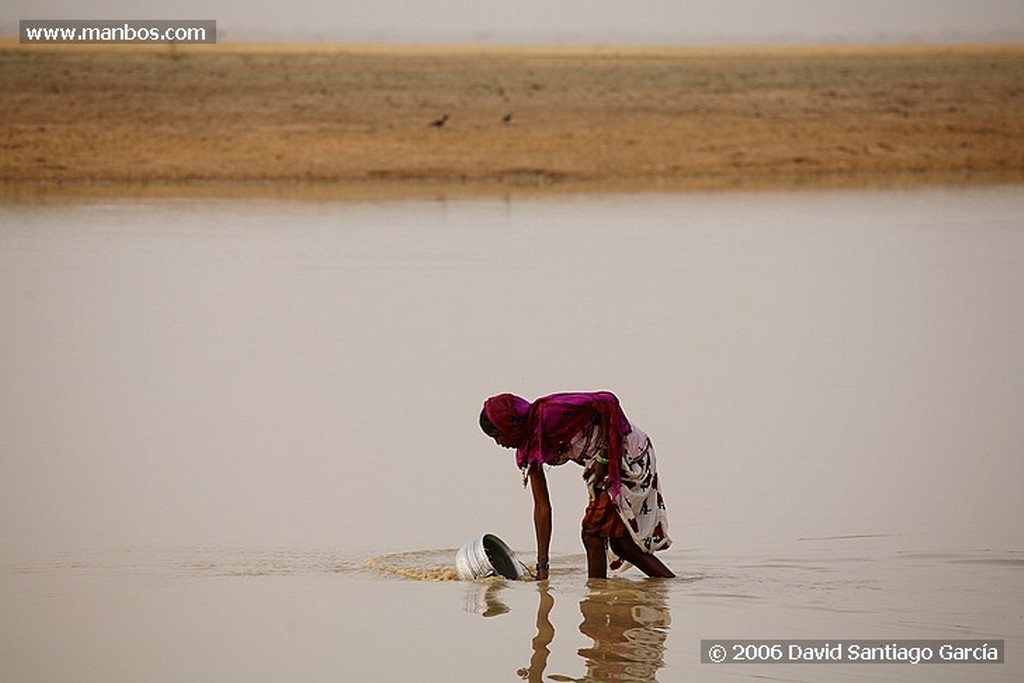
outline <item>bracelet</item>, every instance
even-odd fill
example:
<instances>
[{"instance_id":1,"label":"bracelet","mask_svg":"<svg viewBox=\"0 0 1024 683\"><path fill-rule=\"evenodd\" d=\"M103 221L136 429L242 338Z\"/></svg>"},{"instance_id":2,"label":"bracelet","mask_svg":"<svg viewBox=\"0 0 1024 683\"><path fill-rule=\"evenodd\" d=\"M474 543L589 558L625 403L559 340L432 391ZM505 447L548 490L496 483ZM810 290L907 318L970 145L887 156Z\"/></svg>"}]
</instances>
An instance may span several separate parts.
<instances>
[{"instance_id":1,"label":"bracelet","mask_svg":"<svg viewBox=\"0 0 1024 683\"><path fill-rule=\"evenodd\" d=\"M606 458L599 455L594 457L597 461L597 462L603 465L609 464L607 463L610 461Z\"/></svg>"},{"instance_id":2,"label":"bracelet","mask_svg":"<svg viewBox=\"0 0 1024 683\"><path fill-rule=\"evenodd\" d=\"M543 569L546 570L550 569L550 567L549 562L545 561L541 562L543 561L538 560L536 564L536 569L539 570Z\"/></svg>"}]
</instances>

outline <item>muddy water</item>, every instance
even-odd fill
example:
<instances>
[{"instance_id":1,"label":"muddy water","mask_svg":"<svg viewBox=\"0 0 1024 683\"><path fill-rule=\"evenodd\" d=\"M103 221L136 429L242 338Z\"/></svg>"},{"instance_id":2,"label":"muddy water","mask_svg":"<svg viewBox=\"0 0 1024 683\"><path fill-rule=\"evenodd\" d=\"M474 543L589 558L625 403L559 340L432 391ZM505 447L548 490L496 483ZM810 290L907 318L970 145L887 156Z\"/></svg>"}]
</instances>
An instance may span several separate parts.
<instances>
[{"instance_id":1,"label":"muddy water","mask_svg":"<svg viewBox=\"0 0 1024 683\"><path fill-rule=\"evenodd\" d=\"M1024 419L1024 190L994 189L388 202L136 201L0 205L0 676L4 680L732 680L766 675L791 680L1018 680L1022 672ZM531 556L530 503L509 456L477 432L476 415L485 396L508 389L530 397L567 388L611 388L656 444L676 545L664 555L680 579L653 583L634 575L588 583L577 535L585 496L575 470L550 474L556 515L552 582L451 581L455 547L487 530ZM1008 663L982 666L724 666L699 664L701 638L1004 638Z\"/></svg>"}]
</instances>

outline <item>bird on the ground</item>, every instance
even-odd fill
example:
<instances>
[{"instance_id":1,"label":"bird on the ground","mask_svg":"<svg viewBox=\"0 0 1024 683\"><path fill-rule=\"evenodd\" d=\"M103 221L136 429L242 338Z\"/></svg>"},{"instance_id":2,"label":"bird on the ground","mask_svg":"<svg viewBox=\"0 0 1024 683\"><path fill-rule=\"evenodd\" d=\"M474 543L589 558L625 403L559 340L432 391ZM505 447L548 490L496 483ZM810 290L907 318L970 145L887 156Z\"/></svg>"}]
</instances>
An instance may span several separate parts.
<instances>
[{"instance_id":1,"label":"bird on the ground","mask_svg":"<svg viewBox=\"0 0 1024 683\"><path fill-rule=\"evenodd\" d=\"M507 124L511 122L513 117L511 112L507 112L502 118L503 122Z\"/></svg>"},{"instance_id":2,"label":"bird on the ground","mask_svg":"<svg viewBox=\"0 0 1024 683\"><path fill-rule=\"evenodd\" d=\"M432 127L440 128L444 126L446 122L449 118L449 114L444 114L443 116L435 120L429 124Z\"/></svg>"}]
</instances>

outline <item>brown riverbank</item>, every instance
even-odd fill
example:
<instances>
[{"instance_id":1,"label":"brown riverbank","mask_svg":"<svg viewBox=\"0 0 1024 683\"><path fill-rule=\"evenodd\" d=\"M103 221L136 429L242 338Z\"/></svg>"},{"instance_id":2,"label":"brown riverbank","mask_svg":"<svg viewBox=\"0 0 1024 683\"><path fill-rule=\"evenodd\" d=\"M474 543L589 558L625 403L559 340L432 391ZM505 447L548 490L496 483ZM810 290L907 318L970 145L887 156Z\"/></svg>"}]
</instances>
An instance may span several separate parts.
<instances>
[{"instance_id":1,"label":"brown riverbank","mask_svg":"<svg viewBox=\"0 0 1024 683\"><path fill-rule=\"evenodd\" d=\"M224 45L179 47L29 46L0 44L0 185L7 189L60 185L229 187L279 185L402 187L425 184L570 187L713 187L808 184L839 185L948 182L953 179L1011 182L1024 181L1024 46L723 49L665 48L604 49L349 47ZM450 116L442 128L428 125L443 114Z\"/></svg>"}]
</instances>

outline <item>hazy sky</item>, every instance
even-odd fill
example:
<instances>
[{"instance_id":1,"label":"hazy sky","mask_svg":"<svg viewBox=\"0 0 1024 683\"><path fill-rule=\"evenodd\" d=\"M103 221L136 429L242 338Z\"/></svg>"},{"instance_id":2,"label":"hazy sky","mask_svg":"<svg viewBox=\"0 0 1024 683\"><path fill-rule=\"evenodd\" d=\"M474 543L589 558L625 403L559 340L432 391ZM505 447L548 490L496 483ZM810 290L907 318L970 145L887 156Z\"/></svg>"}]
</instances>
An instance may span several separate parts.
<instances>
[{"instance_id":1,"label":"hazy sky","mask_svg":"<svg viewBox=\"0 0 1024 683\"><path fill-rule=\"evenodd\" d=\"M267 39L396 41L403 40L497 42L777 42L933 40L1021 40L1024 35L1024 0L589 0L583 3L554 0L337 0L179 0L159 2L151 0L4 0L0 9L0 22L9 34L20 19L131 18L216 19L221 40Z\"/></svg>"}]
</instances>

